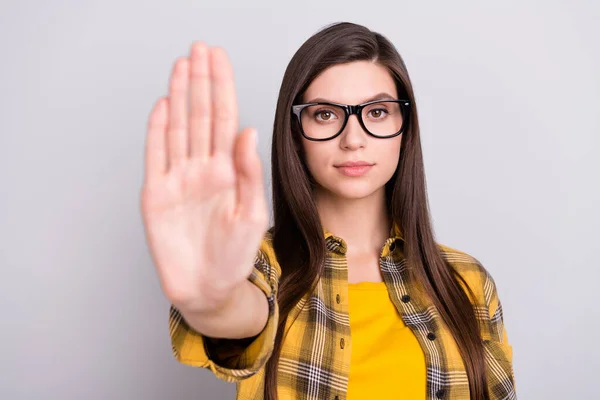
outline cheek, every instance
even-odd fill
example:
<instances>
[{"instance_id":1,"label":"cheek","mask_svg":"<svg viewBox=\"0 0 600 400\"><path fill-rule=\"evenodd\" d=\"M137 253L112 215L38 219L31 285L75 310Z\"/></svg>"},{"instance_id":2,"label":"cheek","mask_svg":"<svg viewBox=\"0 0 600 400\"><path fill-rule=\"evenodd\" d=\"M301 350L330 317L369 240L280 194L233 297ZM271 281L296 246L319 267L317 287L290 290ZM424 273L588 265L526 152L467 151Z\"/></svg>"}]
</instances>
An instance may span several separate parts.
<instances>
[{"instance_id":1,"label":"cheek","mask_svg":"<svg viewBox=\"0 0 600 400\"><path fill-rule=\"evenodd\" d=\"M378 146L377 153L377 162L387 174L393 174L397 167L399 160L400 155L401 141L394 141L386 145Z\"/></svg>"},{"instance_id":2,"label":"cheek","mask_svg":"<svg viewBox=\"0 0 600 400\"><path fill-rule=\"evenodd\" d=\"M324 143L313 142L303 139L303 146L305 157L306 164L309 170L313 176L318 175L321 170L322 172L327 163L327 154L329 154Z\"/></svg>"}]
</instances>

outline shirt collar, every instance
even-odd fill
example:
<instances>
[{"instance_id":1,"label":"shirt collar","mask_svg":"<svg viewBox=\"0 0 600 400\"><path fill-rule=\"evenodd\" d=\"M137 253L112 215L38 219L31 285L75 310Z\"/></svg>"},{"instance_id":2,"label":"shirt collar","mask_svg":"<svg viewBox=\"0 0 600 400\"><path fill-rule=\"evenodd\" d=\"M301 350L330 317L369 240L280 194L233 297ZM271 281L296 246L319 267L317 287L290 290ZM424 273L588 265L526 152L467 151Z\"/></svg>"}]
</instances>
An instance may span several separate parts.
<instances>
[{"instance_id":1,"label":"shirt collar","mask_svg":"<svg viewBox=\"0 0 600 400\"><path fill-rule=\"evenodd\" d=\"M393 221L390 231L390 238L404 241L404 236L402 235L402 231L397 223ZM326 241L333 239L337 241L341 244L343 243L345 247L344 239L340 237L335 235L324 227L323 228L323 236Z\"/></svg>"}]
</instances>

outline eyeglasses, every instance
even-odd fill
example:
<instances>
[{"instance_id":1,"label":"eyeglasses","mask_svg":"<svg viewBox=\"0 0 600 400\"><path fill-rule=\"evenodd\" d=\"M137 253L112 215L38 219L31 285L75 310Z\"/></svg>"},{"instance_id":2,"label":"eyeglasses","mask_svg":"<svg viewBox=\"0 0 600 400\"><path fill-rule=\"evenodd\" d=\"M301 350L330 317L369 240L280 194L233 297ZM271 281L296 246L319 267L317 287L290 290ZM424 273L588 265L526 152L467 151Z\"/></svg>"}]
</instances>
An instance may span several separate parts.
<instances>
[{"instance_id":1,"label":"eyeglasses","mask_svg":"<svg viewBox=\"0 0 600 400\"><path fill-rule=\"evenodd\" d=\"M377 100L355 105L349 105L321 102L295 105L291 108L299 123L301 133L307 140L322 141L330 140L338 136L344 130L350 115L356 114L362 128L369 134L377 138L390 138L400 135L408 123L410 100Z\"/></svg>"}]
</instances>

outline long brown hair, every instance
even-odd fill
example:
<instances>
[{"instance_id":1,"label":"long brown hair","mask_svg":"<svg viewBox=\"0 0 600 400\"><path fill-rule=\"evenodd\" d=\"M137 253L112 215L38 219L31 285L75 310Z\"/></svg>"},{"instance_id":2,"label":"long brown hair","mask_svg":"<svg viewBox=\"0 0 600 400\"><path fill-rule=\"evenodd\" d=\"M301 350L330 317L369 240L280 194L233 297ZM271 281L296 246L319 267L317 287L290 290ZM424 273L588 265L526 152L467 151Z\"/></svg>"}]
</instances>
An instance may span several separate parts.
<instances>
[{"instance_id":1,"label":"long brown hair","mask_svg":"<svg viewBox=\"0 0 600 400\"><path fill-rule=\"evenodd\" d=\"M478 324L470 300L459 284L459 276L450 265L445 262L434 240L430 218L416 104L407 69L399 53L387 38L360 25L345 22L327 26L308 39L293 56L285 72L281 86L275 115L271 157L272 169L274 224L270 231L273 238L273 246L282 271L278 294L280 318L273 353L266 365L264 395L267 400L277 400L277 369L288 314L302 297L313 290L323 272L326 250L322 226L312 194L314 182L305 164L297 123L292 117L291 106L302 100L303 94L312 81L327 68L337 64L368 60L376 62L387 68L395 80L399 98L410 100L411 107L407 129L403 133L402 148L397 169L386 186L386 202L391 220L398 224L404 240L404 253L417 278L423 285L456 341L467 371L472 400L487 399L484 354Z\"/></svg>"}]
</instances>

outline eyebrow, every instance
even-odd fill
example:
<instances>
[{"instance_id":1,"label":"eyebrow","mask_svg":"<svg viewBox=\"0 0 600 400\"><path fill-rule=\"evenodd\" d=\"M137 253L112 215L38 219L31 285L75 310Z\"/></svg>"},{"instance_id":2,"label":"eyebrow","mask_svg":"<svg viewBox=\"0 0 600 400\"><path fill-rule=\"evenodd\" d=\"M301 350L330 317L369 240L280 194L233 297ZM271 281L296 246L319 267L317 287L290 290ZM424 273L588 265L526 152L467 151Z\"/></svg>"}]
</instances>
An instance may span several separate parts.
<instances>
[{"instance_id":1,"label":"eyebrow","mask_svg":"<svg viewBox=\"0 0 600 400\"><path fill-rule=\"evenodd\" d=\"M395 98L389 94L384 92L381 92L369 98L364 100L362 103L379 100L394 100ZM319 97L318 97L306 102L307 103L317 103L321 102L330 103L340 103L338 102Z\"/></svg>"}]
</instances>

